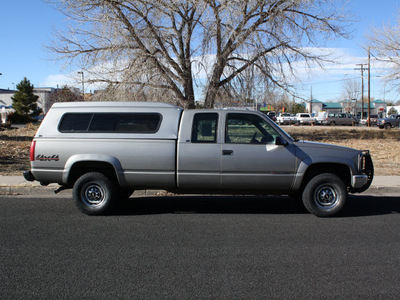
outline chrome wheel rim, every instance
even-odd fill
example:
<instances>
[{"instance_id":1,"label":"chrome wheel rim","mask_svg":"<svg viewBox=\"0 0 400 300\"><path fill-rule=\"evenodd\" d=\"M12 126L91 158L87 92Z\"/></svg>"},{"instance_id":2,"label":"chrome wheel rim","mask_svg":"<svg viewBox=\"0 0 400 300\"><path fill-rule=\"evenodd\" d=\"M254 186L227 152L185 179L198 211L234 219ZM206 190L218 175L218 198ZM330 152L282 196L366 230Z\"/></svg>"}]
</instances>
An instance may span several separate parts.
<instances>
[{"instance_id":1,"label":"chrome wheel rim","mask_svg":"<svg viewBox=\"0 0 400 300\"><path fill-rule=\"evenodd\" d=\"M333 187L325 185L324 185L317 188L315 194L314 198L316 203L320 208L325 209L331 209L338 205L339 201L339 197L337 193Z\"/></svg>"},{"instance_id":2,"label":"chrome wheel rim","mask_svg":"<svg viewBox=\"0 0 400 300\"><path fill-rule=\"evenodd\" d=\"M83 190L82 197L83 200L86 204L94 206L99 205L105 200L105 192L103 188L99 185L95 184L90 184Z\"/></svg>"}]
</instances>

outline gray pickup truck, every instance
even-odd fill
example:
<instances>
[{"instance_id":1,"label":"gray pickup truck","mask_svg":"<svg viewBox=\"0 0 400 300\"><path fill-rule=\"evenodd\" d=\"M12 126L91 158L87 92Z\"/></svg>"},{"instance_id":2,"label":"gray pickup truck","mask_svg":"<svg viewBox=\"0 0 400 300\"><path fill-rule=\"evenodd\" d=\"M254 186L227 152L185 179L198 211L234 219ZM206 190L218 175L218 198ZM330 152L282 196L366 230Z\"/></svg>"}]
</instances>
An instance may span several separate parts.
<instances>
[{"instance_id":1,"label":"gray pickup truck","mask_svg":"<svg viewBox=\"0 0 400 300\"><path fill-rule=\"evenodd\" d=\"M28 181L38 180L41 184L58 183L61 189L71 188L76 206L85 214L96 215L109 213L119 199L130 197L134 190L153 189L163 189L176 193L275 194L288 195L301 200L309 211L318 216L330 216L338 213L344 206L349 193L364 192L371 184L373 177L373 165L369 152L326 144L298 141L292 138L273 122L262 114L254 111L222 110L185 110L169 104L140 102L74 102L54 104L40 126L32 142L30 150L31 170L23 173Z\"/></svg>"},{"instance_id":2,"label":"gray pickup truck","mask_svg":"<svg viewBox=\"0 0 400 300\"><path fill-rule=\"evenodd\" d=\"M400 124L400 115L391 115L390 117L386 118L381 118L377 120L377 124L380 129L384 129L399 128Z\"/></svg>"}]
</instances>

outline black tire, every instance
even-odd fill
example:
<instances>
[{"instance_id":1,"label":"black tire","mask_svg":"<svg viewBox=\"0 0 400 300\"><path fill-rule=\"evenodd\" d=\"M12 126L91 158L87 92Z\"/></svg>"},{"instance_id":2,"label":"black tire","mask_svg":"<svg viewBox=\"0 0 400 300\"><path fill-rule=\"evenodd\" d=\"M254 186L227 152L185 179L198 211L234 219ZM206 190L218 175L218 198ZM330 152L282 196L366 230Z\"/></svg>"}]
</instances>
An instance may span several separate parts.
<instances>
[{"instance_id":1,"label":"black tire","mask_svg":"<svg viewBox=\"0 0 400 300\"><path fill-rule=\"evenodd\" d=\"M103 174L95 172L91 172L83 175L75 182L73 189L73 197L76 205L79 210L88 215L104 215L111 212L118 196L118 192L114 183Z\"/></svg>"},{"instance_id":2,"label":"black tire","mask_svg":"<svg viewBox=\"0 0 400 300\"><path fill-rule=\"evenodd\" d=\"M323 173L315 176L306 185L302 196L304 205L309 212L319 217L324 217L333 216L339 213L344 207L348 197L347 187L339 177L330 173Z\"/></svg>"},{"instance_id":3,"label":"black tire","mask_svg":"<svg viewBox=\"0 0 400 300\"><path fill-rule=\"evenodd\" d=\"M386 123L384 126L384 129L389 130L387 129L391 129L391 124L390 123Z\"/></svg>"}]
</instances>

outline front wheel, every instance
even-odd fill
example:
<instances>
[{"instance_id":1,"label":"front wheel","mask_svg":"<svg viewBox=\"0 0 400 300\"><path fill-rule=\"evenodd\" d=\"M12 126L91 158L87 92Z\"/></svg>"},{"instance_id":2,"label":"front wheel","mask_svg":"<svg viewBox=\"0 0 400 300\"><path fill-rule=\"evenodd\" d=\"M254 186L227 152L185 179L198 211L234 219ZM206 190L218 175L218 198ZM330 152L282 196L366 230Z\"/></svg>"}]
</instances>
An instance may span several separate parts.
<instances>
[{"instance_id":1,"label":"front wheel","mask_svg":"<svg viewBox=\"0 0 400 300\"><path fill-rule=\"evenodd\" d=\"M75 204L79 210L88 215L103 215L109 213L115 203L118 193L115 184L104 175L96 172L91 172L83 175L75 182L73 189L73 197L75 201Z\"/></svg>"},{"instance_id":2,"label":"front wheel","mask_svg":"<svg viewBox=\"0 0 400 300\"><path fill-rule=\"evenodd\" d=\"M326 217L338 214L344 206L348 197L347 187L339 177L330 173L324 173L315 176L307 183L302 196L304 205L309 212L319 217Z\"/></svg>"}]
</instances>

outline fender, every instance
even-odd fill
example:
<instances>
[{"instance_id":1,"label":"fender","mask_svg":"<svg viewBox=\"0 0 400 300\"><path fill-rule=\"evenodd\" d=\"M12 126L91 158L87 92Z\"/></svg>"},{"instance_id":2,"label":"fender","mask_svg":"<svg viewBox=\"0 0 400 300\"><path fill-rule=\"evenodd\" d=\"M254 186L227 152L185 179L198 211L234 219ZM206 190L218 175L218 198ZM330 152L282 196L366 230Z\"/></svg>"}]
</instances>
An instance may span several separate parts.
<instances>
[{"instance_id":1,"label":"fender","mask_svg":"<svg viewBox=\"0 0 400 300\"><path fill-rule=\"evenodd\" d=\"M354 175L357 171L357 167L356 163L352 159L344 157L338 157L334 155L331 156L327 155L316 155L318 156L313 155L312 157L301 151L297 148L296 151L296 155L298 159L299 164L297 170L293 184L293 188L296 190L300 189L304 176L306 172L312 165L321 164L333 164L345 166L350 169L350 175Z\"/></svg>"},{"instance_id":2,"label":"fender","mask_svg":"<svg viewBox=\"0 0 400 300\"><path fill-rule=\"evenodd\" d=\"M101 162L108 163L113 166L120 186L126 186L126 181L124 176L122 167L120 161L116 158L112 156L103 154L77 154L79 155L74 155L69 158L66 163L64 167L62 178L62 182L66 185L68 181L69 174L73 165L80 162Z\"/></svg>"}]
</instances>

